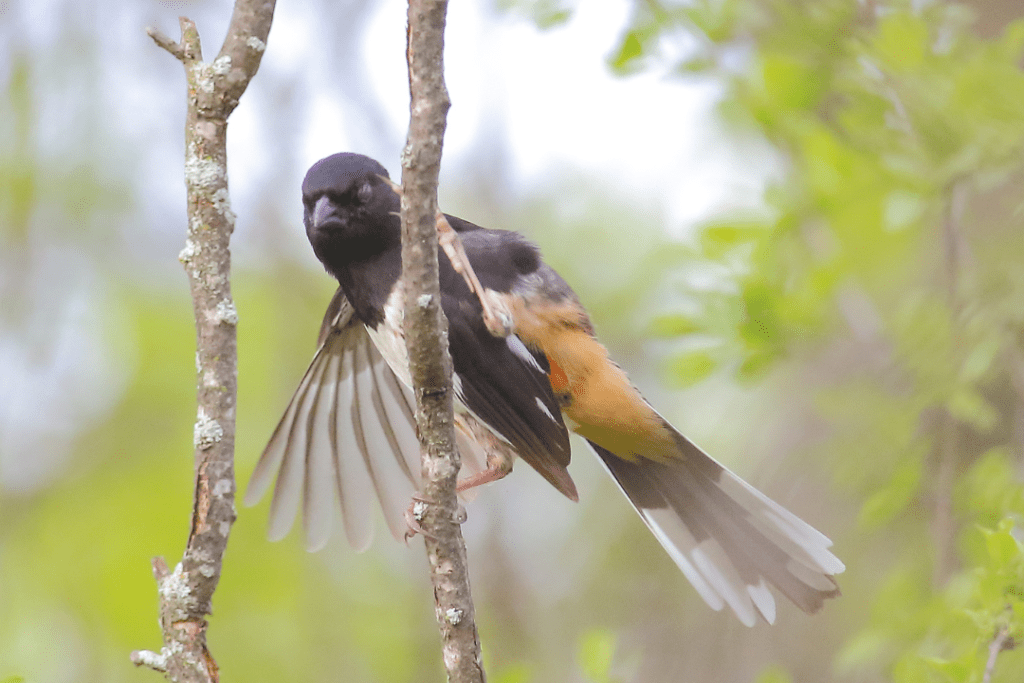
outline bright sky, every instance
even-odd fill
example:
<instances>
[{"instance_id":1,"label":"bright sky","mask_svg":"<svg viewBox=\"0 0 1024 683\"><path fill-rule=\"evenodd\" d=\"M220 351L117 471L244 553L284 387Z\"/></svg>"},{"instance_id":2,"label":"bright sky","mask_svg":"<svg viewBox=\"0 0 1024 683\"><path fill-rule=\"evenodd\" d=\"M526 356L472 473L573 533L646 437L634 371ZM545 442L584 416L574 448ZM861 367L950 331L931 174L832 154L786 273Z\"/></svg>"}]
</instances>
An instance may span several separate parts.
<instances>
[{"instance_id":1,"label":"bright sky","mask_svg":"<svg viewBox=\"0 0 1024 683\"><path fill-rule=\"evenodd\" d=\"M467 153L469 145L479 145L492 120L502 119L506 128L519 182L528 185L541 180L555 169L576 168L611 179L624 190L662 198L670 222L679 227L708 216L712 209L724 206L756 207L768 161L764 159L736 159L735 150L720 132L712 115L719 86L655 72L623 78L612 75L605 63L629 18L631 1L581 2L567 24L545 31L511 13L496 17L476 3L456 0L450 3L446 33L446 78L452 102L445 142L446 161ZM392 1L382 4L363 39L363 54L372 71L371 81L384 105L397 138L403 140L408 118L408 90L405 60L405 3ZM337 102L318 101L304 149L310 164L329 150L359 149L356 141L346 140L336 124L339 114ZM394 176L398 159L381 160ZM334 131L336 138L325 144L324 131Z\"/></svg>"}]
</instances>

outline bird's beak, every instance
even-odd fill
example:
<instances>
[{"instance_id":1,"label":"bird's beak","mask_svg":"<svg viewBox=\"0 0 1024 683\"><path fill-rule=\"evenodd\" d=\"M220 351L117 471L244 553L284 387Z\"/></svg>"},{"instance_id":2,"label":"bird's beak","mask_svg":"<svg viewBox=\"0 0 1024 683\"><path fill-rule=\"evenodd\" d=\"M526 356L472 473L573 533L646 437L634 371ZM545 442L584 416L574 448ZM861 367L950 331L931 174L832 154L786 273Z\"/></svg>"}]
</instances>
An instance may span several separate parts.
<instances>
[{"instance_id":1,"label":"bird's beak","mask_svg":"<svg viewBox=\"0 0 1024 683\"><path fill-rule=\"evenodd\" d=\"M314 228L319 228L330 219L335 216L335 210L336 208L326 195L317 200L313 211L312 222Z\"/></svg>"}]
</instances>

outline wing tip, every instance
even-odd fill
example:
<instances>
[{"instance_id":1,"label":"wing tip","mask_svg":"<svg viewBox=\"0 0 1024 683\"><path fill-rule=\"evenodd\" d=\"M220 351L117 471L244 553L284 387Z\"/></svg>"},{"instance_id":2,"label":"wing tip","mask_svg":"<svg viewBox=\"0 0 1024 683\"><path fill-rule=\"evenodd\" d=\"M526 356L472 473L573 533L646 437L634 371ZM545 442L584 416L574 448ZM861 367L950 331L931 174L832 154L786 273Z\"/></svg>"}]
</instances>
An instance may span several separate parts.
<instances>
[{"instance_id":1,"label":"wing tip","mask_svg":"<svg viewBox=\"0 0 1024 683\"><path fill-rule=\"evenodd\" d=\"M246 487L245 492L242 498L243 507L250 508L255 506L261 501L267 490L269 482L265 483L261 482L256 485L252 477Z\"/></svg>"},{"instance_id":2,"label":"wing tip","mask_svg":"<svg viewBox=\"0 0 1024 683\"><path fill-rule=\"evenodd\" d=\"M278 542L284 539L291 530L294 520L290 518L286 523L272 516L268 521L267 533L267 537L270 542Z\"/></svg>"}]
</instances>

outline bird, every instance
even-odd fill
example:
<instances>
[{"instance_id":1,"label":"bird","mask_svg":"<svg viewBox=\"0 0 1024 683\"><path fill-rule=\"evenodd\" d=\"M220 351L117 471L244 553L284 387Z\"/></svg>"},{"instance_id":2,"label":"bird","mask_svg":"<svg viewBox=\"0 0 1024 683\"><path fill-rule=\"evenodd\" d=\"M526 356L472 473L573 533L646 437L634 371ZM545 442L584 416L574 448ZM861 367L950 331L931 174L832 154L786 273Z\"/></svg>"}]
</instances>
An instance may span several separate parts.
<instances>
[{"instance_id":1,"label":"bird","mask_svg":"<svg viewBox=\"0 0 1024 683\"><path fill-rule=\"evenodd\" d=\"M570 432L581 437L703 600L716 611L728 606L744 625L776 621L776 605L771 586L808 614L820 610L825 600L841 594L834 576L845 570L829 538L740 478L682 435L640 394L595 335L594 326L573 290L542 258L537 246L516 231L491 230L445 213L483 290L475 294L443 249L438 252L441 306L448 322L448 342L452 362L457 446L467 475L457 485L461 492L504 477L521 458L568 499L579 500L570 471ZM275 480L267 533L273 541L284 537L293 525L301 503L307 550L317 550L327 543L339 501L346 537L357 552L368 548L372 538L372 498L377 497L392 535L400 539L408 532L407 509L420 484L420 454L403 329L404 293L401 277L400 197L382 164L361 154L345 152L322 158L309 169L302 184L305 232L316 256L339 285L325 313L314 358L256 465L244 502L257 504ZM502 335L489 326L484 306L489 302L509 325Z\"/></svg>"}]
</instances>

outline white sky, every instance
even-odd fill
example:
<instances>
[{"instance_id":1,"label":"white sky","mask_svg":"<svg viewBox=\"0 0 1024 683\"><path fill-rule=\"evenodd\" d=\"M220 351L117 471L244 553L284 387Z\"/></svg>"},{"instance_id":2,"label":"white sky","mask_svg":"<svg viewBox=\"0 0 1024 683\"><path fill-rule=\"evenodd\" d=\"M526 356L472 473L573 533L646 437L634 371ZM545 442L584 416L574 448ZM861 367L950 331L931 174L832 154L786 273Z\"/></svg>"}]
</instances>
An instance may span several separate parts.
<instances>
[{"instance_id":1,"label":"white sky","mask_svg":"<svg viewBox=\"0 0 1024 683\"><path fill-rule=\"evenodd\" d=\"M672 77L656 72L623 78L612 75L605 63L629 18L631 1L581 2L568 23L545 32L511 13L496 17L473 2L455 0L449 4L446 38L446 80L453 103L445 139L445 160L451 160L467 153L470 145L479 145L490 116L504 119L518 181L529 186L557 169L574 168L612 180L627 193L661 196L670 222L681 228L724 206L749 208L758 206L762 183L770 162L766 159L736 159L734 144L721 135L712 110L720 91L715 84ZM392 0L381 5L363 38L363 53L397 138L403 139L408 120L408 90L405 60L405 3ZM339 105L324 98L315 104L303 152L310 163L330 152L359 147L338 129ZM380 160L395 175L397 158Z\"/></svg>"}]
</instances>

